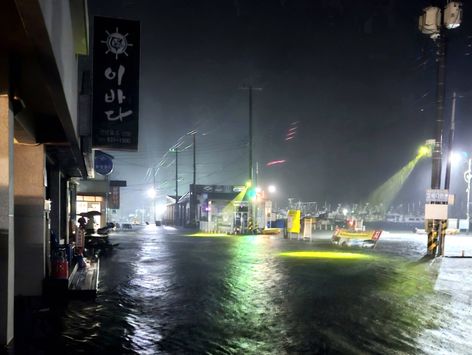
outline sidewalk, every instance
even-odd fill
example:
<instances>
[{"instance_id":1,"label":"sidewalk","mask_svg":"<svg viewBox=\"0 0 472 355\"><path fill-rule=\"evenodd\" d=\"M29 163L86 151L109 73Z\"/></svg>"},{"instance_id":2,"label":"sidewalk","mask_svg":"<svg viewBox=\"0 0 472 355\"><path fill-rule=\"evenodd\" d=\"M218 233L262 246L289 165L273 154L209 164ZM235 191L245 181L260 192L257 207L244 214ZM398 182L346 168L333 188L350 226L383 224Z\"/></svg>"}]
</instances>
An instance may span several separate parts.
<instances>
[{"instance_id":1,"label":"sidewalk","mask_svg":"<svg viewBox=\"0 0 472 355\"><path fill-rule=\"evenodd\" d=\"M421 350L428 354L470 354L470 349L472 349L472 338L470 334L472 331L472 258L456 258L444 257L437 260L440 264L438 270L438 276L434 288L437 293L435 301L437 301L436 306L432 311L434 323L438 326L434 329L429 329L425 330L419 340Z\"/></svg>"}]
</instances>

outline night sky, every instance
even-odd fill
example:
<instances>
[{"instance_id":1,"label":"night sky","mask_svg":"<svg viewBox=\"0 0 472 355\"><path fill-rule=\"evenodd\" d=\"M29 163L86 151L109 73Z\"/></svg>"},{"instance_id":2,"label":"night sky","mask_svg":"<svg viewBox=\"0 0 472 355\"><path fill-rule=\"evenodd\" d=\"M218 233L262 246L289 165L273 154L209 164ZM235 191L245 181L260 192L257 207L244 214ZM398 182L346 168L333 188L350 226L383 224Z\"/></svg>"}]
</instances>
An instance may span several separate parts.
<instances>
[{"instance_id":1,"label":"night sky","mask_svg":"<svg viewBox=\"0 0 472 355\"><path fill-rule=\"evenodd\" d=\"M248 179L248 92L240 89L245 84L263 89L254 93L253 106L255 143L254 160L259 166L258 179L261 185L274 184L278 186L280 203L284 203L288 197L322 203L359 202L414 157L419 146L434 134L436 79L435 48L431 40L417 30L418 14L432 2L389 0L355 1L264 0L172 0L89 1L90 23L95 15L141 20L140 135L139 152L110 152L115 158L115 171L110 178L128 180L128 187L122 190L122 204L128 209L147 207L146 190L153 185L148 169L161 163L155 179L161 196L175 193L175 170L172 154L166 153L183 136L182 149L192 144L187 132L197 129L197 184L242 184ZM465 2L463 25L458 29L448 31L446 126L449 116L452 91L458 92L456 146L471 152L472 66L472 8ZM421 162L410 177L397 199L397 203L424 200L424 192L430 185L431 160ZM192 179L192 152L190 148L179 155L179 194L187 192ZM452 187L462 194L465 187L459 167L453 174ZM287 162L267 167L267 162L283 159Z\"/></svg>"}]
</instances>

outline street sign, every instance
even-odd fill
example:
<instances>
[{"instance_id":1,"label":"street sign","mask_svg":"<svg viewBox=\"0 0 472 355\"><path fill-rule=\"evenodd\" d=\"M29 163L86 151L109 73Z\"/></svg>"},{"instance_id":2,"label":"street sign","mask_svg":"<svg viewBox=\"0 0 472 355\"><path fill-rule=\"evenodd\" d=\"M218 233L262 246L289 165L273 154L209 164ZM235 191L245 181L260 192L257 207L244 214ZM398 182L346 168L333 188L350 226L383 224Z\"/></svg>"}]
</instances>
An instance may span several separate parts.
<instances>
[{"instance_id":1,"label":"street sign","mask_svg":"<svg viewBox=\"0 0 472 355\"><path fill-rule=\"evenodd\" d=\"M101 153L97 151L95 156L94 163L94 168L96 172L100 174L105 176L110 174L113 170L114 166L113 161L110 155Z\"/></svg>"},{"instance_id":2,"label":"street sign","mask_svg":"<svg viewBox=\"0 0 472 355\"><path fill-rule=\"evenodd\" d=\"M428 189L426 192L426 203L441 204L448 204L449 194L448 190L442 189Z\"/></svg>"},{"instance_id":3,"label":"street sign","mask_svg":"<svg viewBox=\"0 0 472 355\"><path fill-rule=\"evenodd\" d=\"M448 205L446 204L425 204L425 219L429 219L446 220L448 217Z\"/></svg>"}]
</instances>

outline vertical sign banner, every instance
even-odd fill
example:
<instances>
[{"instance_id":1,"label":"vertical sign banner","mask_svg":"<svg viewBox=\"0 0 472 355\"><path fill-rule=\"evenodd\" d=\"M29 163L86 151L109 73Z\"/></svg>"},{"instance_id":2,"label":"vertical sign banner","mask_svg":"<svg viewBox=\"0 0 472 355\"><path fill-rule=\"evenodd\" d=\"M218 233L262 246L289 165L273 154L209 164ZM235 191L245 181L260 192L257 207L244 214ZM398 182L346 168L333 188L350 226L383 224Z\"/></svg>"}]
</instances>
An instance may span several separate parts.
<instances>
[{"instance_id":1,"label":"vertical sign banner","mask_svg":"<svg viewBox=\"0 0 472 355\"><path fill-rule=\"evenodd\" d=\"M108 208L111 209L119 209L120 207L120 187L118 186L110 186L110 197L108 203Z\"/></svg>"},{"instance_id":2,"label":"vertical sign banner","mask_svg":"<svg viewBox=\"0 0 472 355\"><path fill-rule=\"evenodd\" d=\"M101 17L94 17L93 69L93 121L92 140L94 148L103 148L123 150L137 150L138 144L139 98L140 48L140 23L136 21Z\"/></svg>"}]
</instances>

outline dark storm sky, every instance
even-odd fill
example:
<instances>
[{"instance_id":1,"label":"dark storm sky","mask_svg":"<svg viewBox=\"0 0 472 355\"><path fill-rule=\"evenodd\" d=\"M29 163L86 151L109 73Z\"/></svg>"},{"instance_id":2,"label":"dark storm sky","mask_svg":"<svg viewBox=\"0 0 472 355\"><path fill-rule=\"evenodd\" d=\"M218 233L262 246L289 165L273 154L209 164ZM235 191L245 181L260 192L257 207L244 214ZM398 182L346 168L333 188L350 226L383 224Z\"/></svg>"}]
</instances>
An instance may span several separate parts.
<instances>
[{"instance_id":1,"label":"dark storm sky","mask_svg":"<svg viewBox=\"0 0 472 355\"><path fill-rule=\"evenodd\" d=\"M366 198L369 193L414 157L418 146L426 139L433 137L436 68L432 41L417 31L417 17L429 1L374 0L369 1L247 0L89 1L91 19L95 15L141 20L140 144L138 153L114 152L116 167L112 178L129 180L123 198L135 201L153 182L145 173L150 167L160 162L165 152L190 130L197 129L198 183L219 184L241 184L247 179L248 103L247 92L239 89L245 83L264 89L254 93L255 159L259 164L260 183L274 183L279 187L281 200L292 197L306 201L355 202ZM458 100L457 123L457 143L470 151L471 73L472 33L469 21L472 8L464 4L464 25L449 33L448 72L448 98L455 89L462 97ZM422 199L430 181L430 162L422 162L407 182L399 199ZM173 157L168 156L156 175L161 194L173 194L175 187ZM192 180L191 149L179 156L179 192L186 192ZM294 139L284 141L290 127L297 127ZM286 159L284 164L266 167L268 161ZM192 143L187 136L182 147ZM448 117L450 104L448 99L446 111Z\"/></svg>"}]
</instances>

